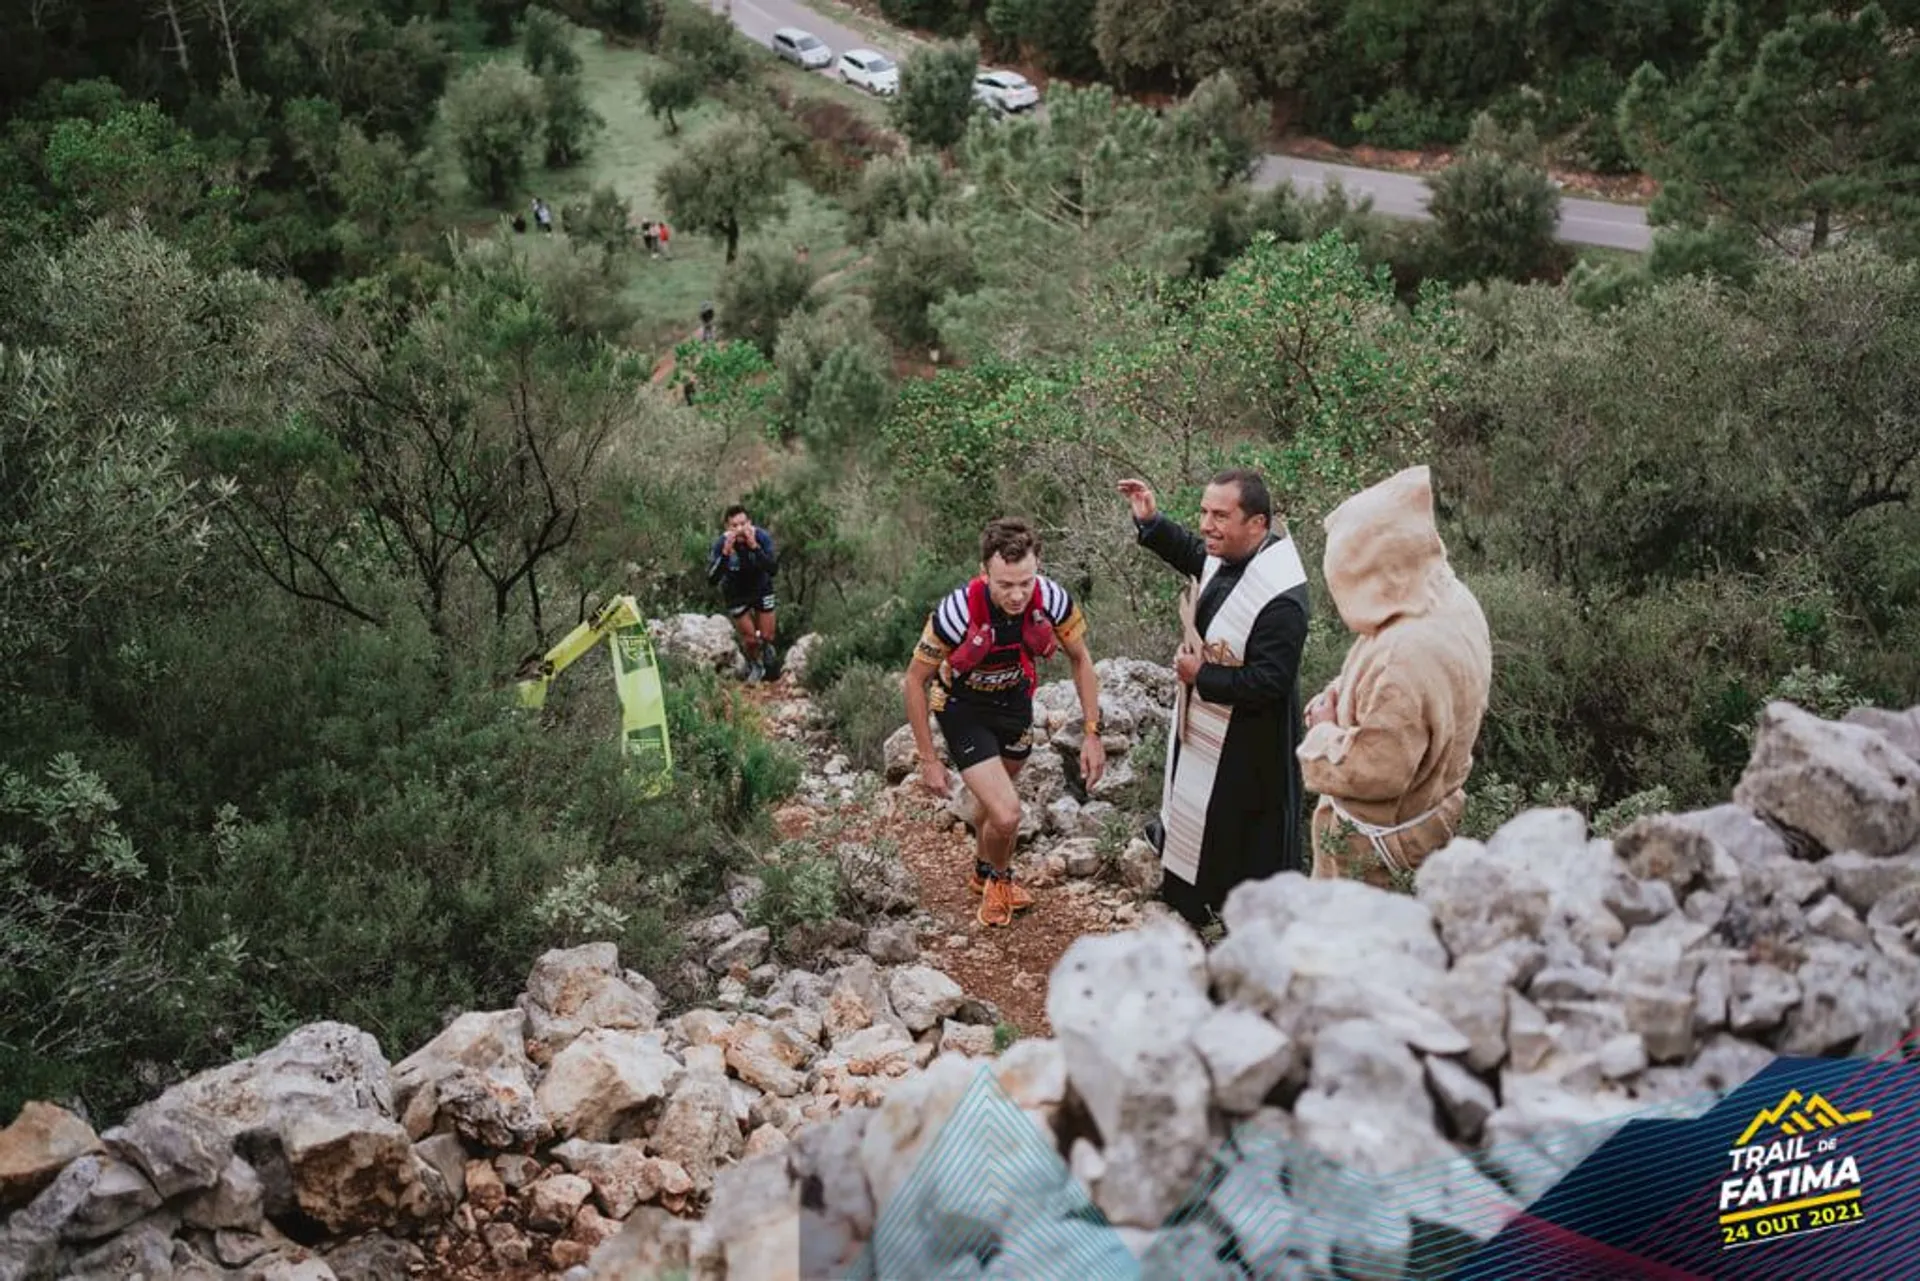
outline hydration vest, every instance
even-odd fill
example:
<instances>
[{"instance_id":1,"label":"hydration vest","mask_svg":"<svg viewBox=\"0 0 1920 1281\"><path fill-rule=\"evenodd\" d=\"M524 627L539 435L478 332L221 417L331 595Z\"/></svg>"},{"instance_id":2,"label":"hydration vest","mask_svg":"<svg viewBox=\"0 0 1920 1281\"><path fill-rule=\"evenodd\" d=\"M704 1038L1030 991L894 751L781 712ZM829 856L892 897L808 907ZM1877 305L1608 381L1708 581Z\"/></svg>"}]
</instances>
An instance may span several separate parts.
<instances>
[{"instance_id":1,"label":"hydration vest","mask_svg":"<svg viewBox=\"0 0 1920 1281\"><path fill-rule=\"evenodd\" d=\"M1055 629L1043 606L1039 580L1036 579L1032 595L1022 612L1020 638L1014 645L995 645L991 602L985 577L975 577L968 585L966 596L968 608L968 630L961 642L947 657L947 666L957 675L963 675L979 666L990 654L1017 648L1029 695L1038 683L1034 659L1050 657L1058 649Z\"/></svg>"}]
</instances>

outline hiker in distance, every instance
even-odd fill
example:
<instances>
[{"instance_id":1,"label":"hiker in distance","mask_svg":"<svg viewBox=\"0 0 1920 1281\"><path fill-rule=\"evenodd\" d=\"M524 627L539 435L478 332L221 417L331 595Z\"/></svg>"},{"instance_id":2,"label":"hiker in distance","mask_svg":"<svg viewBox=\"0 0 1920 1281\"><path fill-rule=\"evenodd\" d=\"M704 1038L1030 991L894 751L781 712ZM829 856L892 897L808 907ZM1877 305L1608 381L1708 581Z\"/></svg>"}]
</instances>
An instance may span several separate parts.
<instances>
[{"instance_id":1,"label":"hiker in distance","mask_svg":"<svg viewBox=\"0 0 1920 1281\"><path fill-rule=\"evenodd\" d=\"M1412 467L1346 500L1324 519L1327 588L1342 620L1355 637L1339 674L1307 707L1308 731L1298 751L1307 784L1321 796L1312 818L1314 877L1355 877L1384 888L1409 879L1429 854L1452 839L1464 815L1474 748L1490 699L1492 662L1489 626L1473 593L1453 574L1436 524L1429 468Z\"/></svg>"},{"instance_id":2,"label":"hiker in distance","mask_svg":"<svg viewBox=\"0 0 1920 1281\"><path fill-rule=\"evenodd\" d=\"M1308 632L1310 602L1304 566L1282 522L1276 530L1270 493L1260 474L1237 468L1217 473L1202 493L1198 534L1161 515L1152 489L1140 479L1121 479L1116 488L1130 503L1138 541L1189 580L1180 600L1184 636L1173 663L1179 680L1170 727L1161 811L1147 832L1163 859L1162 899L1197 929L1217 915L1234 886L1301 868L1302 773L1295 752L1303 733L1297 669Z\"/></svg>"},{"instance_id":3,"label":"hiker in distance","mask_svg":"<svg viewBox=\"0 0 1920 1281\"><path fill-rule=\"evenodd\" d=\"M981 574L946 595L931 612L904 677L905 704L924 786L939 797L951 795L947 770L935 750L929 719L937 716L950 755L977 804L977 845L969 887L981 896L976 918L985 926L1008 926L1015 912L1033 905L1032 894L1017 883L1011 865L1023 811L1015 780L1032 751L1033 692L1037 683L1036 661L1062 649L1067 656L1083 713L1082 778L1089 789L1105 774L1105 756L1099 726L1099 682L1087 644L1085 616L1065 588L1039 572L1039 534L1023 520L1001 519L988 524L981 537Z\"/></svg>"},{"instance_id":4,"label":"hiker in distance","mask_svg":"<svg viewBox=\"0 0 1920 1281\"><path fill-rule=\"evenodd\" d=\"M774 577L778 559L771 534L753 523L744 505L734 504L724 512L724 529L711 546L707 579L721 587L727 615L733 620L746 665L745 678L749 683L779 678L779 654L775 645L776 605Z\"/></svg>"}]
</instances>

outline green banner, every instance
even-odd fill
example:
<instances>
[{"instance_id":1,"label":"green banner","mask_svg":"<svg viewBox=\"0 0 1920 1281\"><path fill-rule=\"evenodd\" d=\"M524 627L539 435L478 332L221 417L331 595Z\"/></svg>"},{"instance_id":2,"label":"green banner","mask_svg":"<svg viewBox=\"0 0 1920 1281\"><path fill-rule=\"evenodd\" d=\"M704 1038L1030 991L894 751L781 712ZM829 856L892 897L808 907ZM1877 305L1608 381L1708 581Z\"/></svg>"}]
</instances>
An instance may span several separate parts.
<instances>
[{"instance_id":1,"label":"green banner","mask_svg":"<svg viewBox=\"0 0 1920 1281\"><path fill-rule=\"evenodd\" d=\"M617 691L622 711L622 741L624 753L642 769L652 795L658 795L672 786L672 759L663 688L650 637L644 622L637 619L617 627L608 638Z\"/></svg>"},{"instance_id":2,"label":"green banner","mask_svg":"<svg viewBox=\"0 0 1920 1281\"><path fill-rule=\"evenodd\" d=\"M624 755L642 769L649 795L659 795L672 788L672 757L661 676L646 625L633 598L624 595L611 601L590 620L579 625L538 660L530 660L517 687L521 706L536 711L544 706L547 688L560 673L591 649L601 636L607 637L617 696L621 707L621 740Z\"/></svg>"}]
</instances>

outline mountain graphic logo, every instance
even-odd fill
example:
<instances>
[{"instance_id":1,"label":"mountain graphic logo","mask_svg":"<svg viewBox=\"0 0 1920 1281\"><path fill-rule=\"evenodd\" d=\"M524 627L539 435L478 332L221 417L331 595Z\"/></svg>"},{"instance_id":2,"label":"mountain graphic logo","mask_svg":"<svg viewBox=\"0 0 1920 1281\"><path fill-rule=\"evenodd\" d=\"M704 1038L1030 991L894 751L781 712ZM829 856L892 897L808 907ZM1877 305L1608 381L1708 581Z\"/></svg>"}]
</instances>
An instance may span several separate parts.
<instances>
[{"instance_id":1,"label":"mountain graphic logo","mask_svg":"<svg viewBox=\"0 0 1920 1281\"><path fill-rule=\"evenodd\" d=\"M1774 1107L1758 1111L1733 1146L1744 1147L1769 1126L1776 1127L1780 1134L1790 1137L1810 1133L1820 1129L1832 1129L1869 1122L1873 1114L1871 1110L1843 1112L1817 1092L1807 1098L1795 1089L1788 1091Z\"/></svg>"}]
</instances>

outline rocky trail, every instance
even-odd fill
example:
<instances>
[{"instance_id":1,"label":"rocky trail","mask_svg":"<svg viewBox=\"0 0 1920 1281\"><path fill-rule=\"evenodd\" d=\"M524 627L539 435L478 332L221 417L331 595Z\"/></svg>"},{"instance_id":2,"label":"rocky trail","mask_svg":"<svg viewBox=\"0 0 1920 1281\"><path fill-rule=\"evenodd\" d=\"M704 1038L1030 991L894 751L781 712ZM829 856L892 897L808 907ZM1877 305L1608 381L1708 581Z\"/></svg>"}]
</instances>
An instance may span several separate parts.
<instances>
[{"instance_id":1,"label":"rocky trail","mask_svg":"<svg viewBox=\"0 0 1920 1281\"><path fill-rule=\"evenodd\" d=\"M1113 876L1118 863L1083 848L1056 852L1058 845L1036 837L1026 844L1020 866L1037 902L1006 928L982 926L976 917L977 898L966 884L975 846L972 831L958 815L966 804L931 796L910 772L883 791L851 774L845 754L815 716L812 701L790 673L776 683L744 687L749 697L761 708L773 735L804 753L806 804L788 806L775 817L785 838L805 839L825 821L898 859L915 889L918 905L912 920L923 961L953 977L969 996L990 1003L998 1013L1003 1035L1052 1035L1045 1011L1048 976L1075 938L1132 926L1153 910Z\"/></svg>"}]
</instances>

